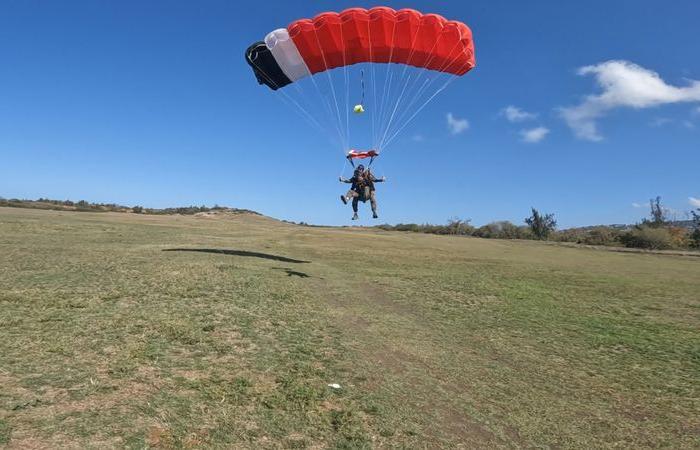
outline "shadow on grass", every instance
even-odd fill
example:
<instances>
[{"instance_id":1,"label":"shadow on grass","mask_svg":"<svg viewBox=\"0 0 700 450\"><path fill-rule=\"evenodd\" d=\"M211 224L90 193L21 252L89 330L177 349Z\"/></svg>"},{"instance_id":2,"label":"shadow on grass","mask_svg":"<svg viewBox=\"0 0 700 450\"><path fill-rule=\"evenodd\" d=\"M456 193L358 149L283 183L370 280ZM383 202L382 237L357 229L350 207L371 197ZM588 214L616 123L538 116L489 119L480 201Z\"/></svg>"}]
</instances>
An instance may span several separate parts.
<instances>
[{"instance_id":1,"label":"shadow on grass","mask_svg":"<svg viewBox=\"0 0 700 450\"><path fill-rule=\"evenodd\" d=\"M290 263L310 263L310 261L299 260L281 256L257 252L238 250L218 249L196 248L172 248L170 249L164 249L161 251L172 252L195 252L219 254L247 257L252 257Z\"/></svg>"},{"instance_id":2,"label":"shadow on grass","mask_svg":"<svg viewBox=\"0 0 700 450\"><path fill-rule=\"evenodd\" d=\"M293 269L287 268L273 268L273 270L280 270L285 271L285 272L289 277L294 276L296 276L300 278L308 278L311 276L306 273L292 270Z\"/></svg>"}]
</instances>

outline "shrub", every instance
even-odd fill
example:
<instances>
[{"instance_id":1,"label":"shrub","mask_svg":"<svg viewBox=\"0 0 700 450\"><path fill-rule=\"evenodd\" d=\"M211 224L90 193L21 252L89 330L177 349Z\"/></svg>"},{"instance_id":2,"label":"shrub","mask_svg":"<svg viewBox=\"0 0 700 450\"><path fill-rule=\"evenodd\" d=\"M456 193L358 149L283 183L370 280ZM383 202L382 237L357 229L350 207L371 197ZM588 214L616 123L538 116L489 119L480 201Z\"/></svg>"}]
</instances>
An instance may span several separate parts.
<instances>
[{"instance_id":1,"label":"shrub","mask_svg":"<svg viewBox=\"0 0 700 450\"><path fill-rule=\"evenodd\" d=\"M474 231L474 227L470 225L471 219L461 219L457 217L453 217L455 218L448 219L448 223L445 230L446 234L461 235L471 235Z\"/></svg>"},{"instance_id":2,"label":"shrub","mask_svg":"<svg viewBox=\"0 0 700 450\"><path fill-rule=\"evenodd\" d=\"M692 219L692 230L689 237L690 239L690 245L695 248L700 248L700 207L695 211L691 211Z\"/></svg>"},{"instance_id":3,"label":"shrub","mask_svg":"<svg viewBox=\"0 0 700 450\"><path fill-rule=\"evenodd\" d=\"M620 240L626 247L658 250L673 248L673 240L672 235L667 228L655 228L643 225L634 228L621 236Z\"/></svg>"},{"instance_id":4,"label":"shrub","mask_svg":"<svg viewBox=\"0 0 700 450\"><path fill-rule=\"evenodd\" d=\"M579 242L583 244L589 245L610 246L619 245L621 232L618 230L613 228L600 226L589 230L581 237Z\"/></svg>"},{"instance_id":5,"label":"shrub","mask_svg":"<svg viewBox=\"0 0 700 450\"><path fill-rule=\"evenodd\" d=\"M490 223L479 228L474 231L473 235L479 237L486 238L509 239L527 239L529 236L529 230L525 227L520 227L508 221L498 221Z\"/></svg>"}]
</instances>

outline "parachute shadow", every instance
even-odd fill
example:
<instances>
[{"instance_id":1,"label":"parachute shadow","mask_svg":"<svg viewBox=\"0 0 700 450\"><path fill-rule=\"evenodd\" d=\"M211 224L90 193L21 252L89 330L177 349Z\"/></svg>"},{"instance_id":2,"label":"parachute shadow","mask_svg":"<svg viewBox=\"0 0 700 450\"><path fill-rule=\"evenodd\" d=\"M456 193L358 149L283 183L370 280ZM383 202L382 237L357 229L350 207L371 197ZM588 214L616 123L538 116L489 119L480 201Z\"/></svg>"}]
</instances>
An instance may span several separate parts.
<instances>
[{"instance_id":1,"label":"parachute shadow","mask_svg":"<svg viewBox=\"0 0 700 450\"><path fill-rule=\"evenodd\" d=\"M289 277L296 276L300 278L307 278L312 277L306 273L292 270L293 269L287 268L273 268L273 270L281 270L285 272Z\"/></svg>"},{"instance_id":2,"label":"parachute shadow","mask_svg":"<svg viewBox=\"0 0 700 450\"><path fill-rule=\"evenodd\" d=\"M282 256L250 251L239 250L221 249L197 248L172 248L168 249L164 249L161 251L172 252L195 252L219 254L229 255L233 256L252 257L296 264L310 263L310 261L299 260Z\"/></svg>"}]
</instances>

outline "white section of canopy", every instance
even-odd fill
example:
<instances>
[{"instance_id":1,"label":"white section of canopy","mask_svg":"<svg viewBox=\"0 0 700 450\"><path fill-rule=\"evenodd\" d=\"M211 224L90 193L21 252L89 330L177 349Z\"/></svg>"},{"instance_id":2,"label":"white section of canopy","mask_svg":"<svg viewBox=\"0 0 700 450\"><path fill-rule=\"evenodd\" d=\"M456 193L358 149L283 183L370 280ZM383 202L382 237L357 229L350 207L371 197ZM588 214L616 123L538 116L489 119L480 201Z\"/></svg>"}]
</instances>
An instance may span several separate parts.
<instances>
[{"instance_id":1,"label":"white section of canopy","mask_svg":"<svg viewBox=\"0 0 700 450\"><path fill-rule=\"evenodd\" d=\"M287 29L281 28L269 33L265 38L265 44L270 50L281 69L288 78L293 82L311 74L293 41L290 37Z\"/></svg>"}]
</instances>

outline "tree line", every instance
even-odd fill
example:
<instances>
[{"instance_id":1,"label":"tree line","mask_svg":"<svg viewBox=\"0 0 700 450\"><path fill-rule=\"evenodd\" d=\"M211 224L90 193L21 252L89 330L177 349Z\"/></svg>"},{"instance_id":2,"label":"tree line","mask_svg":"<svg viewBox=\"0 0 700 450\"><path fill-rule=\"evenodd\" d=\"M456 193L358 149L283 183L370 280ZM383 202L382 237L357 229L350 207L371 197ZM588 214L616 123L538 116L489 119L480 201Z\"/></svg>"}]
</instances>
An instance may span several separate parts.
<instances>
[{"instance_id":1,"label":"tree line","mask_svg":"<svg viewBox=\"0 0 700 450\"><path fill-rule=\"evenodd\" d=\"M7 199L0 197L0 206L9 207L16 207L38 209L61 210L67 210L81 212L115 212L157 215L171 215L176 214L187 215L191 215L204 212L212 212L221 211L243 213L260 214L252 210L233 208L216 205L212 207L203 206L193 206L162 208L147 208L139 205L133 206L127 206L110 203L94 203L83 200L78 201L64 200L56 200L44 198L40 198L36 200L14 199Z\"/></svg>"},{"instance_id":2,"label":"tree line","mask_svg":"<svg viewBox=\"0 0 700 450\"><path fill-rule=\"evenodd\" d=\"M380 225L376 227L384 230L417 232L441 235L454 235L502 239L531 239L604 246L619 246L654 250L673 249L700 249L700 208L689 212L690 220L682 223L670 220L668 209L663 207L660 196L650 200L650 215L633 226L618 225L585 227L557 230L557 222L553 213L542 213L533 206L530 216L524 218L522 225L517 225L509 221L497 221L478 227L472 226L470 219L450 218L445 225L415 224Z\"/></svg>"}]
</instances>

